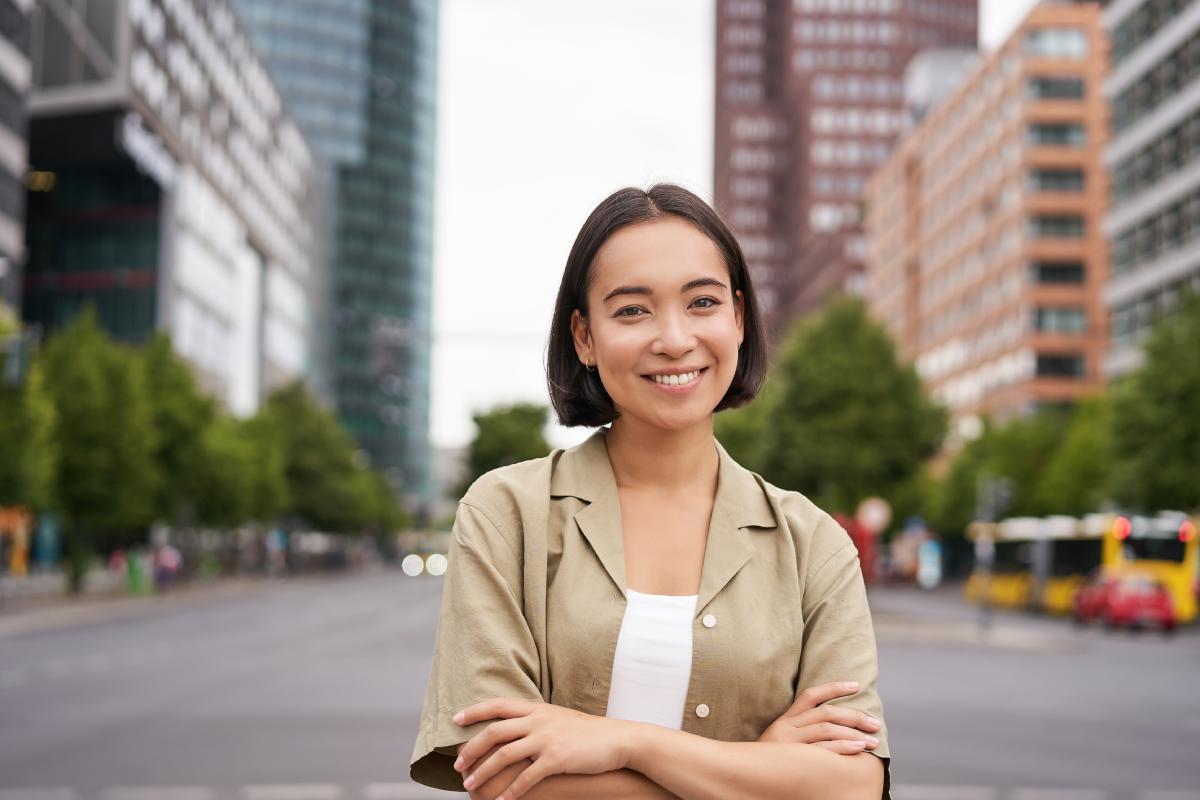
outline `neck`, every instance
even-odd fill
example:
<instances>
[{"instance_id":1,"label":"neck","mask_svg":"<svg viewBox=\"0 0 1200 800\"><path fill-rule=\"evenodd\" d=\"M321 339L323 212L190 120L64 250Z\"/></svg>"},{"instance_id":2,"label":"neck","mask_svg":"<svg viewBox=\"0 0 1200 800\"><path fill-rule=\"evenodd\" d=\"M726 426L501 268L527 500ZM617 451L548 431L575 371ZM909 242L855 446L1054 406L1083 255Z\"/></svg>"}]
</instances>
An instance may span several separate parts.
<instances>
[{"instance_id":1,"label":"neck","mask_svg":"<svg viewBox=\"0 0 1200 800\"><path fill-rule=\"evenodd\" d=\"M667 430L649 425L625 415L613 422L605 440L616 483L620 487L666 491L690 490L699 487L712 488L716 486L719 467L719 457L715 443L711 415L703 423L681 430Z\"/></svg>"}]
</instances>

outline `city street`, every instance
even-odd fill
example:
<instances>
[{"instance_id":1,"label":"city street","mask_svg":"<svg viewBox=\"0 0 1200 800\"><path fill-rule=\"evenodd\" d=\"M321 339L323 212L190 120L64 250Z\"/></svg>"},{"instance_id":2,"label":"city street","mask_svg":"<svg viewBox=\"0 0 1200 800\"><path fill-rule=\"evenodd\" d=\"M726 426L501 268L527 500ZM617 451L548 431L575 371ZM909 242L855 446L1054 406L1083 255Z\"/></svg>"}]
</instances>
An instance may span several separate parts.
<instances>
[{"instance_id":1,"label":"city street","mask_svg":"<svg viewBox=\"0 0 1200 800\"><path fill-rule=\"evenodd\" d=\"M407 765L424 690L440 592L439 580L378 571L334 578L310 578L250 584L233 591L209 590L174 599L0 616L0 800L281 800L431 798L448 795L408 784ZM882 688L893 751L896 800L1051 800L1198 800L1200 784L1194 745L1200 740L1200 698L1194 674L1200 659L1200 636L1194 628L1172 638L1074 629L1062 621L998 615L990 638L980 639L973 615L950 590L925 596L912 589L886 589L873 593L881 650Z\"/></svg>"}]
</instances>

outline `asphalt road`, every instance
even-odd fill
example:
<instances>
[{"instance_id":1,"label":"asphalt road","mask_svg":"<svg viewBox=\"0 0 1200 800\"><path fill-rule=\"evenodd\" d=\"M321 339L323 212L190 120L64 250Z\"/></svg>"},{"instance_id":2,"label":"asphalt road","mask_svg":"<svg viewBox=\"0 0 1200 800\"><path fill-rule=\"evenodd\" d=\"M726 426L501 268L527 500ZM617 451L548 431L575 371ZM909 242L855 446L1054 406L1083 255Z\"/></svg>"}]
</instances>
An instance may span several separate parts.
<instances>
[{"instance_id":1,"label":"asphalt road","mask_svg":"<svg viewBox=\"0 0 1200 800\"><path fill-rule=\"evenodd\" d=\"M282 581L155 601L0 615L0 800L297 800L412 799L452 796L408 784L407 765L427 676L440 592L439 579L386 572L335 578ZM881 654L881 685L891 737L896 800L1200 800L1200 681L1200 637L1194 629L1172 638L1073 630L1064 622L1001 615L989 637L980 638L971 613L952 592L923 595L912 589L873 592Z\"/></svg>"}]
</instances>

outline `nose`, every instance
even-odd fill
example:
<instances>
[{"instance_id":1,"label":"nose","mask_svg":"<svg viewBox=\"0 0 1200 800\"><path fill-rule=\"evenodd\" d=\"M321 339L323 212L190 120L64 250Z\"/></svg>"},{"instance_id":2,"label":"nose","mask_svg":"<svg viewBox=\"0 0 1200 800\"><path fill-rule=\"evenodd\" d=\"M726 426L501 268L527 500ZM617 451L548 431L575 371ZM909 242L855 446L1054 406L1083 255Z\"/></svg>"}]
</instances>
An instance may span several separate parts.
<instances>
[{"instance_id":1,"label":"nose","mask_svg":"<svg viewBox=\"0 0 1200 800\"><path fill-rule=\"evenodd\" d=\"M660 315L660 328L652 347L652 352L675 358L681 357L696 347L697 340L690 326L690 321L685 313L675 312L665 312Z\"/></svg>"}]
</instances>

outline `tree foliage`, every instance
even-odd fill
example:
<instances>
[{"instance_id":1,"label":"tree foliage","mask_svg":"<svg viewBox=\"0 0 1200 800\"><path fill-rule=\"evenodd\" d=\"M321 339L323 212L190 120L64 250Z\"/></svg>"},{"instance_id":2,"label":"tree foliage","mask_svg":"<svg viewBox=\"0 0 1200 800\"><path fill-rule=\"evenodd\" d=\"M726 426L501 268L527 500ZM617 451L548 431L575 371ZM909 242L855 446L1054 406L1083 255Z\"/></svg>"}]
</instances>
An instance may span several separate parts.
<instances>
[{"instance_id":1,"label":"tree foliage","mask_svg":"<svg viewBox=\"0 0 1200 800\"><path fill-rule=\"evenodd\" d=\"M1114 387L1113 408L1113 447L1116 454L1113 489L1118 500L1134 509L1148 511L1171 509L1200 510L1200 356L1196 353L1200 338L1200 297L1193 295L1186 298L1176 313L1157 324L1145 343L1145 362L1141 368Z\"/></svg>"},{"instance_id":2,"label":"tree foliage","mask_svg":"<svg viewBox=\"0 0 1200 800\"><path fill-rule=\"evenodd\" d=\"M844 298L833 301L820 313L801 322L788 337L770 374L763 404L753 405L716 424L717 434L733 456L737 452L774 484L805 493L828 510L852 512L860 500L869 496L908 491L923 461L938 449L946 428L946 412L927 398L913 369L898 364L893 344L885 331L869 319L865 308L859 300Z\"/></svg>"},{"instance_id":3,"label":"tree foliage","mask_svg":"<svg viewBox=\"0 0 1200 800\"><path fill-rule=\"evenodd\" d=\"M467 474L457 491L460 495L480 476L495 468L547 455L551 449L544 435L544 429L548 421L548 409L544 406L526 403L499 406L472 416L478 432L469 446L466 462Z\"/></svg>"}]
</instances>

